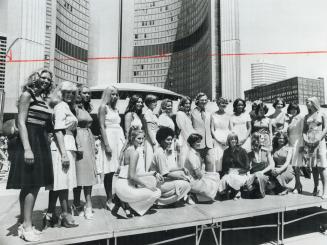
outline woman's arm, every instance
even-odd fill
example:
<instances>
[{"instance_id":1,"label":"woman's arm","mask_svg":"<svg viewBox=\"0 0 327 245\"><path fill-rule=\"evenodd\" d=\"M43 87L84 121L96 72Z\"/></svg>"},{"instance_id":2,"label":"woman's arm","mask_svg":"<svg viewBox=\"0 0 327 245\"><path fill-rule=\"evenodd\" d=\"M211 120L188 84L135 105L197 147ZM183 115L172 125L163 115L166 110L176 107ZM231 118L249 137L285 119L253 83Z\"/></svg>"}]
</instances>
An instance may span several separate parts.
<instances>
[{"instance_id":1,"label":"woman's arm","mask_svg":"<svg viewBox=\"0 0 327 245\"><path fill-rule=\"evenodd\" d=\"M272 120L268 118L269 122L268 126L269 130L270 142L272 145L273 137L273 131Z\"/></svg>"},{"instance_id":2,"label":"woman's arm","mask_svg":"<svg viewBox=\"0 0 327 245\"><path fill-rule=\"evenodd\" d=\"M321 134L321 136L320 136L318 141L320 142L321 140L325 138L327 131L327 118L325 114L322 114L322 122L324 126L323 130Z\"/></svg>"},{"instance_id":3,"label":"woman's arm","mask_svg":"<svg viewBox=\"0 0 327 245\"><path fill-rule=\"evenodd\" d=\"M281 174L288 166L290 164L292 157L293 150L290 146L288 149L288 151L285 163L280 167L274 169L274 173L277 175Z\"/></svg>"},{"instance_id":4,"label":"woman's arm","mask_svg":"<svg viewBox=\"0 0 327 245\"><path fill-rule=\"evenodd\" d=\"M135 150L130 153L130 160L128 174L128 178L136 184L137 184L153 191L156 191L157 189L156 187L148 185L148 184L139 177L141 176L136 173L136 169L139 157L139 153Z\"/></svg>"},{"instance_id":5,"label":"woman's arm","mask_svg":"<svg viewBox=\"0 0 327 245\"><path fill-rule=\"evenodd\" d=\"M222 142L221 142L216 138L215 134L215 130L214 121L213 114L211 114L210 119L210 126L212 137L220 144L222 144Z\"/></svg>"},{"instance_id":6,"label":"woman's arm","mask_svg":"<svg viewBox=\"0 0 327 245\"><path fill-rule=\"evenodd\" d=\"M106 153L112 154L111 153L111 149L108 142L108 137L105 128L105 121L106 109L105 105L101 105L99 108L98 114L98 118L100 127L100 130L102 138L103 144L105 145L105 149Z\"/></svg>"},{"instance_id":7,"label":"woman's arm","mask_svg":"<svg viewBox=\"0 0 327 245\"><path fill-rule=\"evenodd\" d=\"M129 128L130 128L132 120L133 120L133 116L131 112L128 112L125 116L124 120L124 124L126 139L128 136Z\"/></svg>"},{"instance_id":8,"label":"woman's arm","mask_svg":"<svg viewBox=\"0 0 327 245\"><path fill-rule=\"evenodd\" d=\"M66 149L65 150L64 135L62 130L56 130L55 133L55 135L58 147L61 155L61 159L63 167L65 168L69 168L70 163L69 160Z\"/></svg>"},{"instance_id":9,"label":"woman's arm","mask_svg":"<svg viewBox=\"0 0 327 245\"><path fill-rule=\"evenodd\" d=\"M34 162L34 155L31 149L30 143L29 141L28 134L26 126L26 121L30 104L31 96L28 92L24 92L21 96L19 100L18 111L18 127L20 138L22 142L24 150L24 158L26 163L29 164L33 164Z\"/></svg>"},{"instance_id":10,"label":"woman's arm","mask_svg":"<svg viewBox=\"0 0 327 245\"><path fill-rule=\"evenodd\" d=\"M146 122L146 126L148 135L150 140L150 142L152 145L153 146L157 145L157 142L154 134L152 128L152 123L150 122Z\"/></svg>"},{"instance_id":11,"label":"woman's arm","mask_svg":"<svg viewBox=\"0 0 327 245\"><path fill-rule=\"evenodd\" d=\"M274 161L270 152L269 151L265 152L267 153L268 166L260 172L262 173L263 174L264 174L273 169L274 167Z\"/></svg>"}]
</instances>

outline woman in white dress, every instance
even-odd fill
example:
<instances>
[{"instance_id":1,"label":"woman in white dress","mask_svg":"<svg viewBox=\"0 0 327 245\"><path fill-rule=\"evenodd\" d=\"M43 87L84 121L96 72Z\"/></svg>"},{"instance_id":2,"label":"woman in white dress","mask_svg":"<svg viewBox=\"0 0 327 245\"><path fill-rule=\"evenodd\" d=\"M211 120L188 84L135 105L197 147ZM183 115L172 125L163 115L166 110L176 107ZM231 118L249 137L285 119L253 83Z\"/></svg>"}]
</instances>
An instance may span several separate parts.
<instances>
[{"instance_id":1,"label":"woman in white dress","mask_svg":"<svg viewBox=\"0 0 327 245\"><path fill-rule=\"evenodd\" d=\"M303 118L300 114L300 108L297 104L293 103L290 103L287 109L287 112L289 116L288 127L287 131L289 139L289 146L293 148L293 153L292 157L291 164L293 167L295 174L295 186L293 192L296 193L302 193L302 185L300 181L300 169L303 165L303 144L304 146L302 133L303 131Z\"/></svg>"},{"instance_id":2,"label":"woman in white dress","mask_svg":"<svg viewBox=\"0 0 327 245\"><path fill-rule=\"evenodd\" d=\"M158 147L158 143L156 139L156 134L159 128L158 123L158 119L155 113L154 114L154 110L157 106L157 97L151 94L150 94L145 97L145 104L147 108L144 113L145 131L145 140L144 144L145 156L145 168L147 171L150 167L153 158L154 152L154 150Z\"/></svg>"},{"instance_id":3,"label":"woman in white dress","mask_svg":"<svg viewBox=\"0 0 327 245\"><path fill-rule=\"evenodd\" d=\"M231 117L230 121L230 125L231 131L235 132L238 136L239 140L238 144L249 153L251 150L251 132L252 128L251 123L251 119L249 114L245 112L246 102L242 99L239 98L234 101L233 105L233 109L234 113Z\"/></svg>"},{"instance_id":4,"label":"woman in white dress","mask_svg":"<svg viewBox=\"0 0 327 245\"><path fill-rule=\"evenodd\" d=\"M303 138L306 152L304 157L308 163L312 167L312 171L314 182L314 186L313 195L317 196L320 195L318 190L319 180L319 174L322 180L323 190L321 196L323 199L327 199L327 171L326 148L326 143L325 138L327 131L327 118L325 114L321 111L319 101L316 97L312 97L307 99L306 103L308 112L304 119L303 134Z\"/></svg>"},{"instance_id":5,"label":"woman in white dress","mask_svg":"<svg viewBox=\"0 0 327 245\"><path fill-rule=\"evenodd\" d=\"M179 152L180 150L178 161L178 166L182 168L183 167L185 162L186 156L189 150L189 146L187 142L188 137L193 133L195 133L195 131L192 124L190 110L191 112L191 98L189 97L182 97L178 106L178 110L176 114L176 123L180 131L178 140Z\"/></svg>"},{"instance_id":6,"label":"woman in white dress","mask_svg":"<svg viewBox=\"0 0 327 245\"><path fill-rule=\"evenodd\" d=\"M216 158L215 165L215 171L217 172L221 172L222 170L222 159L224 151L228 146L227 145L227 136L229 135L230 131L230 124L229 126L231 115L225 112L225 109L228 104L228 103L227 99L223 98L221 98L217 100L217 104L219 109L211 115L211 129L212 135L215 140L214 149L215 147L215 155L216 153L215 160Z\"/></svg>"},{"instance_id":7,"label":"woman in white dress","mask_svg":"<svg viewBox=\"0 0 327 245\"><path fill-rule=\"evenodd\" d=\"M124 165L120 169L119 177L116 183L115 188L116 195L118 196L121 201L128 203L129 207L135 211L139 215L144 215L160 196L162 192L157 187L158 184L164 180L161 175L155 172L146 172L144 166L143 146L144 132L138 128L131 127L128 135L128 145L126 149L123 153L124 155Z\"/></svg>"},{"instance_id":8,"label":"woman in white dress","mask_svg":"<svg viewBox=\"0 0 327 245\"><path fill-rule=\"evenodd\" d=\"M50 106L54 104L54 138L51 144L51 150L53 163L54 181L53 185L49 193L49 204L47 212L44 218L44 229L48 226L53 226L55 222L55 209L58 196L60 201L62 211L61 218L62 216L61 225L68 228L78 226L69 212L68 207L68 198L69 190L73 190L77 185L75 160L76 162L76 144L74 135L76 131L78 121L73 112L75 112L75 98L77 89L74 83L64 81L57 87L52 96L52 100Z\"/></svg>"},{"instance_id":9,"label":"woman in white dress","mask_svg":"<svg viewBox=\"0 0 327 245\"><path fill-rule=\"evenodd\" d=\"M191 190L190 192L195 194L198 202L203 202L214 201L218 190L219 179L219 174L215 172L207 172L202 169L201 164L201 156L197 150L200 146L201 141L202 137L200 134L194 133L189 136L187 141L190 146L190 149L187 155L185 163L185 168L187 168L190 174L191 180L190 179Z\"/></svg>"},{"instance_id":10,"label":"woman in white dress","mask_svg":"<svg viewBox=\"0 0 327 245\"><path fill-rule=\"evenodd\" d=\"M102 140L100 156L100 161L102 164L102 169L104 176L104 185L107 197L106 205L108 210L112 211L114 206L113 201L112 185L113 187L113 177L119 166L119 159L120 153L125 143L125 139L123 130L120 125L121 119L118 111L116 107L117 102L119 97L117 88L112 87L108 87L103 93L102 100L99 108L98 115Z\"/></svg>"},{"instance_id":11,"label":"woman in white dress","mask_svg":"<svg viewBox=\"0 0 327 245\"><path fill-rule=\"evenodd\" d=\"M142 114L143 104L143 100L140 96L135 94L134 96L133 94L129 100L129 102L125 112L124 121L125 134L127 137L130 127L138 127L141 129L143 129L142 118L143 118Z\"/></svg>"}]
</instances>

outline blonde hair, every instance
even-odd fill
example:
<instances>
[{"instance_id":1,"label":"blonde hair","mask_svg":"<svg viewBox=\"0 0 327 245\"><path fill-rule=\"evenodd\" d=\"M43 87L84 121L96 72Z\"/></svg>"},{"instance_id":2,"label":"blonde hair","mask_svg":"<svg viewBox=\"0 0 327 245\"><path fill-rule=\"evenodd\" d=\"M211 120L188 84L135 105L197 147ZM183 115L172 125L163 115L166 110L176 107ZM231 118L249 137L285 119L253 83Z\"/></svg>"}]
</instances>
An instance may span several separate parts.
<instances>
[{"instance_id":1,"label":"blonde hair","mask_svg":"<svg viewBox=\"0 0 327 245\"><path fill-rule=\"evenodd\" d=\"M60 83L59 83L50 96L49 106L53 108L56 105L63 100L62 93L62 91L77 91L77 87L75 83L68 81L64 81ZM73 101L73 103L75 103L76 95Z\"/></svg>"},{"instance_id":2,"label":"blonde hair","mask_svg":"<svg viewBox=\"0 0 327 245\"><path fill-rule=\"evenodd\" d=\"M102 95L100 106L100 107L106 105L110 104L111 107L111 95L113 91L117 91L118 93L118 89L117 88L113 86L108 86L110 87L107 87L104 91ZM116 109L116 103L113 108L114 109Z\"/></svg>"}]
</instances>

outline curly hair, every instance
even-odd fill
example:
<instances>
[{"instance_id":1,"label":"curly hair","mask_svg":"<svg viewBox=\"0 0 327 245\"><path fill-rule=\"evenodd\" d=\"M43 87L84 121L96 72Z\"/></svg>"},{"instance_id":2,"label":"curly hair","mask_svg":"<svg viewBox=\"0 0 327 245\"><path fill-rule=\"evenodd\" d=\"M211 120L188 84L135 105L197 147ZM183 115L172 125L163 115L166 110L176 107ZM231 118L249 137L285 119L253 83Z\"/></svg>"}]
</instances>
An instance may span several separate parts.
<instances>
[{"instance_id":1,"label":"curly hair","mask_svg":"<svg viewBox=\"0 0 327 245\"><path fill-rule=\"evenodd\" d=\"M261 101L258 105L257 103L257 106L255 110L255 113L257 117L258 115L260 110L262 109L264 112L264 114L267 114L268 110L269 110L267 106L262 102Z\"/></svg>"},{"instance_id":2,"label":"curly hair","mask_svg":"<svg viewBox=\"0 0 327 245\"><path fill-rule=\"evenodd\" d=\"M245 100L241 99L242 98L237 98L233 103L233 112L235 113L237 110L237 106L239 102L242 102L244 106L242 113L245 112L246 104Z\"/></svg>"},{"instance_id":3,"label":"curly hair","mask_svg":"<svg viewBox=\"0 0 327 245\"><path fill-rule=\"evenodd\" d=\"M131 126L128 133L128 145L132 145L136 137L140 134L144 134L144 131L142 130L138 127Z\"/></svg>"},{"instance_id":4,"label":"curly hair","mask_svg":"<svg viewBox=\"0 0 327 245\"><path fill-rule=\"evenodd\" d=\"M137 109L136 104L139 100L141 97L141 99L143 98L139 95L135 94L130 97L128 105L125 111L125 115L130 112L134 112L138 115L142 114L143 103L143 99L142 102L142 107L141 109Z\"/></svg>"},{"instance_id":5,"label":"curly hair","mask_svg":"<svg viewBox=\"0 0 327 245\"><path fill-rule=\"evenodd\" d=\"M44 98L48 97L48 96L53 88L53 74L49 69L43 68L34 72L30 75L28 77L25 83L22 88L22 91L30 91L34 93L34 91L39 85L40 87L40 79L43 73L48 73L50 76L50 84L47 88L42 91L41 92L41 96Z\"/></svg>"},{"instance_id":6,"label":"curly hair","mask_svg":"<svg viewBox=\"0 0 327 245\"><path fill-rule=\"evenodd\" d=\"M170 102L172 107L172 100L167 98L165 99L163 99L160 106L159 115L160 115L165 112L166 112L166 110L168 106L168 105Z\"/></svg>"},{"instance_id":7,"label":"curly hair","mask_svg":"<svg viewBox=\"0 0 327 245\"><path fill-rule=\"evenodd\" d=\"M157 130L156 139L160 146L162 146L162 142L169 137L169 136L174 137L175 133L174 132L171 128L167 127L160 127L158 131Z\"/></svg>"},{"instance_id":8,"label":"curly hair","mask_svg":"<svg viewBox=\"0 0 327 245\"><path fill-rule=\"evenodd\" d=\"M58 85L51 94L50 97L50 101L49 103L50 107L54 108L54 106L63 100L62 93L64 91L77 91L77 88L75 83L68 81L64 81L58 84ZM76 95L75 93L75 97L73 100L73 104L75 104Z\"/></svg>"}]
</instances>

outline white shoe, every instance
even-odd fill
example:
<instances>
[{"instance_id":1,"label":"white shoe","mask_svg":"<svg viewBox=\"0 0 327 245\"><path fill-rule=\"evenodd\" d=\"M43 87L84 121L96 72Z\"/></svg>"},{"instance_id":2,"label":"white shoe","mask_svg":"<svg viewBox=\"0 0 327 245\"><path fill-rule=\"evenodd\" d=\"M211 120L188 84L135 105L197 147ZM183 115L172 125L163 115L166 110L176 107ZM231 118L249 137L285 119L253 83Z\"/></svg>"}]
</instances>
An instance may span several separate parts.
<instances>
[{"instance_id":1,"label":"white shoe","mask_svg":"<svg viewBox=\"0 0 327 245\"><path fill-rule=\"evenodd\" d=\"M94 217L92 208L90 207L86 208L88 207L84 207L84 215L85 219L90 220L92 220Z\"/></svg>"},{"instance_id":2,"label":"white shoe","mask_svg":"<svg viewBox=\"0 0 327 245\"><path fill-rule=\"evenodd\" d=\"M40 241L40 235L35 233L35 229L33 228L29 231L24 231L26 230L22 227L21 228L21 229L20 233L21 231L20 238L21 238L28 242L35 242Z\"/></svg>"}]
</instances>

